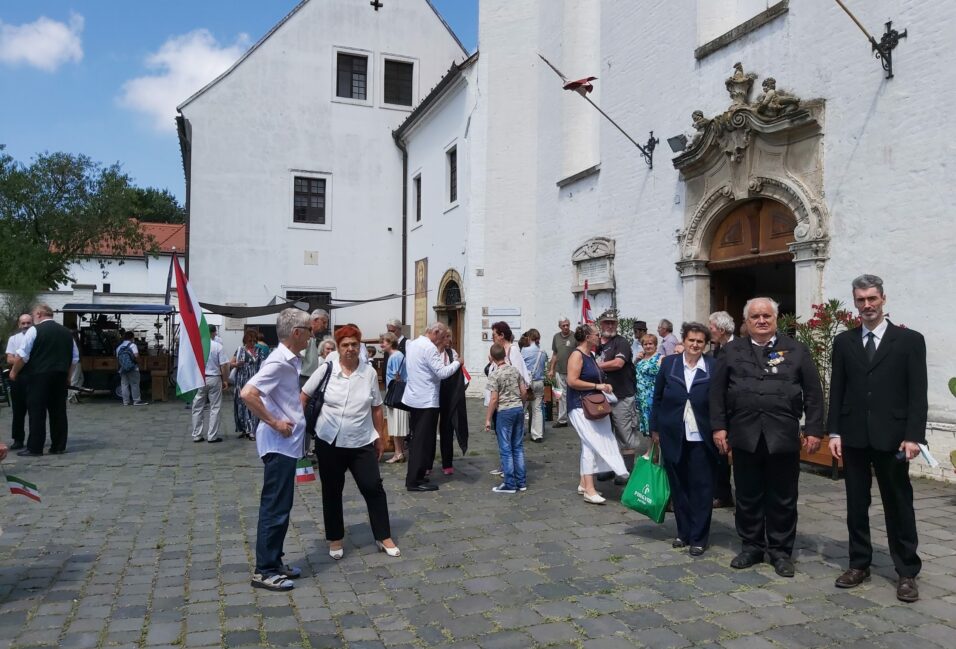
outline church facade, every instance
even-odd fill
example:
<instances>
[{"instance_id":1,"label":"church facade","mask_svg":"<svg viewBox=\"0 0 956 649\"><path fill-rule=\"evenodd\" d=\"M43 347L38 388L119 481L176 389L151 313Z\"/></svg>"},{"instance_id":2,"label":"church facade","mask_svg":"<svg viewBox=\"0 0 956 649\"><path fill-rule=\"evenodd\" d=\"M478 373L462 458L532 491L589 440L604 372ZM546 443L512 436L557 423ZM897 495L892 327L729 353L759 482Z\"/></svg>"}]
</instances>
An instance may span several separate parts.
<instances>
[{"instance_id":1,"label":"church facade","mask_svg":"<svg viewBox=\"0 0 956 649\"><path fill-rule=\"evenodd\" d=\"M431 49L437 60L414 109L395 121L390 164L382 153L380 175L396 181L373 218L361 222L355 247L370 263L355 298L405 291L404 305L356 309L343 316L374 333L399 312L413 332L438 318L451 324L473 376L484 366L493 321L506 320L517 332L536 326L548 341L562 315L578 322L586 279L594 313L613 305L623 316L646 320L652 331L659 320L705 320L710 311L728 310L739 323L744 300L758 294L771 295L785 312L808 318L812 305L833 297L851 303L850 281L862 272L880 275L886 282L890 318L924 333L929 350L930 447L946 469L914 465L914 470L954 479L946 457L956 446L956 402L946 384L956 373L946 342L956 309L946 298L948 277L956 268L949 243L956 230L947 212L956 192L951 176L956 128L944 115L956 92L956 70L946 63L947 32L956 24L956 7L929 3L867 2L853 10L877 41L897 29L891 79L860 30L836 3L701 0L687 3L612 3L587 0L481 0L479 7L479 53L467 59L460 51ZM277 282L295 283L291 260L302 254L303 240L271 238L268 221L256 221L259 235L290 259L265 272ZM204 248L190 235L193 281L227 295L227 275L206 278L220 263L198 261ZM596 77L587 98L562 88L566 81ZM321 282L338 286L348 266L322 267ZM404 221L405 227L386 239L377 229ZM386 3L380 15L413 6L407 1ZM207 228L204 217L191 208L191 228ZM254 164L244 180L262 192ZM229 238L209 230L205 241L226 244ZM226 174L222 189L236 180Z\"/></svg>"}]
</instances>

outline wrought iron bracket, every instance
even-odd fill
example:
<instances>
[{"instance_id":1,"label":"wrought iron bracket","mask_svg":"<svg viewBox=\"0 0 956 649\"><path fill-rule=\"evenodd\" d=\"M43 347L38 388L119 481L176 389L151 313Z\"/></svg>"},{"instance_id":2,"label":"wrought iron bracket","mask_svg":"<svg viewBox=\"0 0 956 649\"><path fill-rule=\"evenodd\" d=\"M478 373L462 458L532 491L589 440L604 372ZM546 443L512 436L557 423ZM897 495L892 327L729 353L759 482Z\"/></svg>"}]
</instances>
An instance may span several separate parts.
<instances>
[{"instance_id":1,"label":"wrought iron bracket","mask_svg":"<svg viewBox=\"0 0 956 649\"><path fill-rule=\"evenodd\" d=\"M653 152L660 140L653 136L653 131L650 131L649 139L643 147L639 145L638 146L642 156L647 163L650 169L653 169Z\"/></svg>"},{"instance_id":2,"label":"wrought iron bracket","mask_svg":"<svg viewBox=\"0 0 956 649\"><path fill-rule=\"evenodd\" d=\"M883 68L886 72L886 79L893 79L892 51L898 46L900 38L906 38L908 30L904 29L902 32L892 29L892 21L885 22L885 32L878 43L871 35L870 40L875 58L880 59Z\"/></svg>"}]
</instances>

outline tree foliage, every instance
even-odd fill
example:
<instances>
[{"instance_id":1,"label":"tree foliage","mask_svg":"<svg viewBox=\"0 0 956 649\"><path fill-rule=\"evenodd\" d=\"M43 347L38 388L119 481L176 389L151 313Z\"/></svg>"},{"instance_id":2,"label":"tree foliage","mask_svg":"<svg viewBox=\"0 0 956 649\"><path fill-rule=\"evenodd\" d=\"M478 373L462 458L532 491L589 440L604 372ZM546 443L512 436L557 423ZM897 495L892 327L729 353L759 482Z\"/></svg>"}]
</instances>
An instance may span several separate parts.
<instances>
[{"instance_id":1,"label":"tree foliage","mask_svg":"<svg viewBox=\"0 0 956 649\"><path fill-rule=\"evenodd\" d=\"M102 265L104 258L124 255L134 250L155 251L155 242L142 232L137 222L130 218L139 199L143 205L152 205L143 195L152 193L164 194L155 190L137 190L118 164L105 167L85 156L65 153L38 154L30 164L19 163L6 153L0 144L0 241L4 242L5 251L0 257L0 288L38 291L49 290L70 280L68 275L70 264L81 258L99 259Z\"/></svg>"},{"instance_id":2,"label":"tree foliage","mask_svg":"<svg viewBox=\"0 0 956 649\"><path fill-rule=\"evenodd\" d=\"M133 198L133 205L130 215L142 221L148 222L180 224L185 222L186 214L185 210L178 202L175 196L167 190L161 190L154 188L138 188L132 188Z\"/></svg>"}]
</instances>

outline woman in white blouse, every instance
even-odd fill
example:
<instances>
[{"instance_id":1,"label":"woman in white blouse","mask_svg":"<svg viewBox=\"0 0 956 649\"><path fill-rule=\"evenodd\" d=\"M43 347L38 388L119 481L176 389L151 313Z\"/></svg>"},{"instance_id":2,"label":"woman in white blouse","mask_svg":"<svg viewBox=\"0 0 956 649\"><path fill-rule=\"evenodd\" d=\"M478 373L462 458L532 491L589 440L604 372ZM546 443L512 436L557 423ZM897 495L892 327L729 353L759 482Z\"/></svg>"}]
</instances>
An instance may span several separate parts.
<instances>
[{"instance_id":1,"label":"woman in white blouse","mask_svg":"<svg viewBox=\"0 0 956 649\"><path fill-rule=\"evenodd\" d=\"M310 397L324 387L324 404L316 426L316 453L322 490L324 524L331 558L340 560L344 555L343 540L345 531L344 527L342 495L346 470L350 471L367 505L374 538L379 549L394 558L401 554L391 538L387 501L378 465L384 450L382 439L384 426L383 403L375 370L366 362L360 361L361 331L355 326L347 325L336 330L337 358L320 365L303 387L300 397L304 409Z\"/></svg>"}]
</instances>

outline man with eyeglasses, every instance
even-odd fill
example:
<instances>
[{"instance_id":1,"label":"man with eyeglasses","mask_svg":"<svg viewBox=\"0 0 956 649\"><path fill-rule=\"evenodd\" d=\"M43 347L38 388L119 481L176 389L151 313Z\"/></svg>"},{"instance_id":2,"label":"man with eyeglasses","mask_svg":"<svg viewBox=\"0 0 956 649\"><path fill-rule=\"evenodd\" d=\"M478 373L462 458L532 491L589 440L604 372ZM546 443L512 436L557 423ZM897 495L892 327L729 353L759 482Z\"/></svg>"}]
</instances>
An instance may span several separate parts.
<instances>
[{"instance_id":1,"label":"man with eyeglasses","mask_svg":"<svg viewBox=\"0 0 956 649\"><path fill-rule=\"evenodd\" d=\"M796 534L800 444L811 454L819 449L823 432L823 394L820 379L808 348L803 344L777 331L778 304L767 296L748 300L743 311L750 335L734 339L722 348L710 387L710 412L714 443L720 453L726 455L732 448L734 480L737 489L735 524L743 549L731 562L731 568L744 569L762 562L766 555L779 576L794 577L794 565L791 557ZM802 443L800 421L805 413L805 437Z\"/></svg>"},{"instance_id":2,"label":"man with eyeglasses","mask_svg":"<svg viewBox=\"0 0 956 649\"><path fill-rule=\"evenodd\" d=\"M25 391L23 387L23 382L11 379L9 383L10 389L10 398L12 414L12 436L13 442L9 450L19 450L25 448L25 424L27 411ZM11 368L16 360L16 351L21 347L27 331L33 326L33 319L31 314L23 312L18 319L18 331L9 337L6 348L6 361Z\"/></svg>"}]
</instances>

